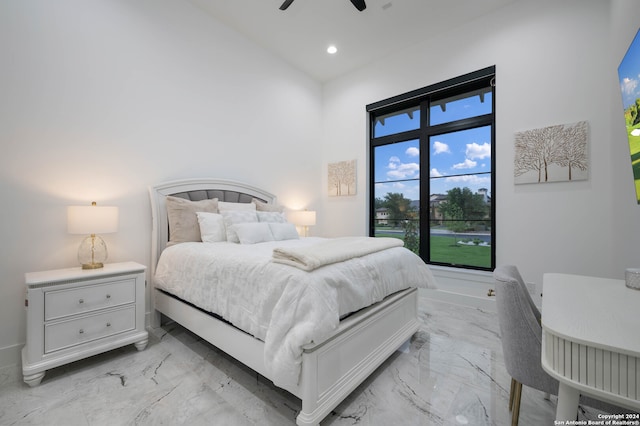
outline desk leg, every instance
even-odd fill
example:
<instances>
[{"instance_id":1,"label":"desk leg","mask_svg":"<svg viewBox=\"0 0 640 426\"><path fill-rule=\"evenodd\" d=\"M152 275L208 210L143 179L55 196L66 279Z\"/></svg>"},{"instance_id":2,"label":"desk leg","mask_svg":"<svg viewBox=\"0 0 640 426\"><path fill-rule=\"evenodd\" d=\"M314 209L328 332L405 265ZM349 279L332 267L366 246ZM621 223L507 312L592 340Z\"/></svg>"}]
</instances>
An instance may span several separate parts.
<instances>
[{"instance_id":1,"label":"desk leg","mask_svg":"<svg viewBox=\"0 0 640 426\"><path fill-rule=\"evenodd\" d=\"M579 398L580 394L577 389L576 389L561 382L559 383L558 398L556 416L556 420L565 421L576 420L578 409Z\"/></svg>"}]
</instances>

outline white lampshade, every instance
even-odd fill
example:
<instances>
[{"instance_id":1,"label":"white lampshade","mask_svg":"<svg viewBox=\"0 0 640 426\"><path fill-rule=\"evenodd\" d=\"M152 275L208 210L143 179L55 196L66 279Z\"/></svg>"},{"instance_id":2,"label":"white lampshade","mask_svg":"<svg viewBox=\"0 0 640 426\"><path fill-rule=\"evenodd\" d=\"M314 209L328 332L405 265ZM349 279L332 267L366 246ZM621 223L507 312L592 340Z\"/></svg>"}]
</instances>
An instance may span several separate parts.
<instances>
[{"instance_id":1,"label":"white lampshade","mask_svg":"<svg viewBox=\"0 0 640 426\"><path fill-rule=\"evenodd\" d=\"M302 210L304 211L298 211L288 212L287 216L290 222L296 225L301 226L314 226L316 223L316 211Z\"/></svg>"},{"instance_id":2,"label":"white lampshade","mask_svg":"<svg viewBox=\"0 0 640 426\"><path fill-rule=\"evenodd\" d=\"M308 227L316 224L316 211L302 210L304 211L294 211L287 213L287 217L289 221L295 225L302 227L303 231L303 236L308 236Z\"/></svg>"},{"instance_id":3,"label":"white lampshade","mask_svg":"<svg viewBox=\"0 0 640 426\"><path fill-rule=\"evenodd\" d=\"M108 255L106 244L97 234L113 233L117 231L118 225L118 208L110 206L97 206L94 201L91 206L69 206L67 209L67 222L68 232L72 234L78 234L89 235L82 242L78 250L78 259L81 264L83 269L95 269L103 267L103 262L107 259Z\"/></svg>"},{"instance_id":4,"label":"white lampshade","mask_svg":"<svg viewBox=\"0 0 640 426\"><path fill-rule=\"evenodd\" d=\"M118 207L108 206L98 206L94 204L90 206L69 206L67 209L67 218L68 232L71 234L103 234L116 232L118 227Z\"/></svg>"}]
</instances>

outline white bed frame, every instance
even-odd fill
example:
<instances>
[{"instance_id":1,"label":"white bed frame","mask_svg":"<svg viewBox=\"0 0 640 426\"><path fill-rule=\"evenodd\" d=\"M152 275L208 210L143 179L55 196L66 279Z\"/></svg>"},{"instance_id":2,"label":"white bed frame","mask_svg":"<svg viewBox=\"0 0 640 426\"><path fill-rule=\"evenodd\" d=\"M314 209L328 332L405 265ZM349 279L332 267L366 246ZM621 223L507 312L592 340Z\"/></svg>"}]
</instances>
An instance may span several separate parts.
<instances>
[{"instance_id":1,"label":"white bed frame","mask_svg":"<svg viewBox=\"0 0 640 426\"><path fill-rule=\"evenodd\" d=\"M326 416L382 363L418 330L419 324L417 317L418 291L414 288L399 292L372 306L357 312L343 320L336 331L325 341L306 346L303 351L301 377L297 386L285 389L302 400L302 409L296 420L298 425L317 425ZM165 315L260 374L271 380L265 369L264 360L264 343L248 334L153 287L153 277L158 259L168 240L168 225L165 201L165 196L179 193L212 189L238 192L273 203L277 200L274 195L252 186L233 181L217 179L190 179L159 184L149 188L153 218L151 273L152 290L151 299L151 327L160 327L160 313Z\"/></svg>"}]
</instances>

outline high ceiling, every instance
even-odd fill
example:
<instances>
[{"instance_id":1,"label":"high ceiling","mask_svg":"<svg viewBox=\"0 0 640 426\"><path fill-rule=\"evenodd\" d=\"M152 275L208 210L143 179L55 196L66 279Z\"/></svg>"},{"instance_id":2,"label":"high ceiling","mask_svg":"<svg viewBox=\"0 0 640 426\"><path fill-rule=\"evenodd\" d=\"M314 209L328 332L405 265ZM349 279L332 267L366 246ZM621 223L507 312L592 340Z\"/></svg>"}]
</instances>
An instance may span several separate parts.
<instances>
[{"instance_id":1,"label":"high ceiling","mask_svg":"<svg viewBox=\"0 0 640 426\"><path fill-rule=\"evenodd\" d=\"M319 81L323 82L384 57L399 49L404 48L455 27L463 28L465 23L516 0L366 0L367 8L361 13L347 0L295 0L285 12L278 9L284 0L189 0L217 19L225 23ZM330 55L325 51L332 43L339 49L336 54Z\"/></svg>"}]
</instances>

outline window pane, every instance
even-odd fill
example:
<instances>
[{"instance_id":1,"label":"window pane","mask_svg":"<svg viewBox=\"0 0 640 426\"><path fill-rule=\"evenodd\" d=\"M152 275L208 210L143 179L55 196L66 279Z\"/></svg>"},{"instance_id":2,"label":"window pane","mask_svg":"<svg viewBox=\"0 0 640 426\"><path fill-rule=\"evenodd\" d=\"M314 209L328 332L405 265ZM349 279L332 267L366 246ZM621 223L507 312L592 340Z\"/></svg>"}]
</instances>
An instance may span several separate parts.
<instances>
[{"instance_id":1,"label":"window pane","mask_svg":"<svg viewBox=\"0 0 640 426\"><path fill-rule=\"evenodd\" d=\"M430 139L430 245L430 261L442 263L485 268L491 268L491 230L492 224L491 211L491 195L488 189L492 187L491 176L491 125L477 128L433 136Z\"/></svg>"},{"instance_id":2,"label":"window pane","mask_svg":"<svg viewBox=\"0 0 640 426\"><path fill-rule=\"evenodd\" d=\"M488 114L492 112L492 93L490 88L484 88L483 89L444 99L433 102L430 108L430 113L429 117L430 125L435 125L472 117Z\"/></svg>"},{"instance_id":3,"label":"window pane","mask_svg":"<svg viewBox=\"0 0 640 426\"><path fill-rule=\"evenodd\" d=\"M380 237L393 237L403 239L406 247L418 254L420 229L419 220L420 198L419 145L417 140L412 140L376 147L374 151L375 186L374 191L375 196L374 229L374 235Z\"/></svg>"},{"instance_id":4,"label":"window pane","mask_svg":"<svg viewBox=\"0 0 640 426\"><path fill-rule=\"evenodd\" d=\"M418 129L420 125L420 110L418 105L401 111L375 117L374 133L373 137L381 137L406 131Z\"/></svg>"},{"instance_id":5,"label":"window pane","mask_svg":"<svg viewBox=\"0 0 640 426\"><path fill-rule=\"evenodd\" d=\"M430 163L431 193L446 193L446 191L462 184L469 187L475 192L481 188L490 188L490 174L492 169L491 160L491 125L443 134L431 136L429 140L430 152Z\"/></svg>"}]
</instances>

